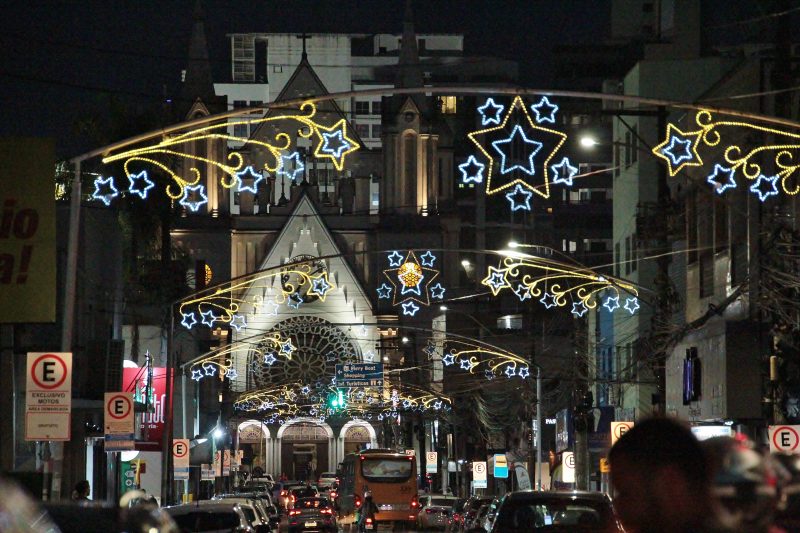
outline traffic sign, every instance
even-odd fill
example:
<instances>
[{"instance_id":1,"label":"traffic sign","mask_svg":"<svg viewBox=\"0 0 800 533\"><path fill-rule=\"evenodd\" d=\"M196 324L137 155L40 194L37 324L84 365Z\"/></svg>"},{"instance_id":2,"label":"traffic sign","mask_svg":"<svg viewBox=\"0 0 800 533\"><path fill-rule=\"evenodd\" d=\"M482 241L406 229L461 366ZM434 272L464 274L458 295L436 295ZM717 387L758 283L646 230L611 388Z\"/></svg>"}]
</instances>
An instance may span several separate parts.
<instances>
[{"instance_id":1,"label":"traffic sign","mask_svg":"<svg viewBox=\"0 0 800 533\"><path fill-rule=\"evenodd\" d=\"M72 353L51 353L29 352L27 356L26 391L25 440L30 441L46 440L63 441L71 440L71 430Z\"/></svg>"},{"instance_id":2,"label":"traffic sign","mask_svg":"<svg viewBox=\"0 0 800 533\"><path fill-rule=\"evenodd\" d=\"M505 454L494 454L494 478L508 478L508 464L507 459Z\"/></svg>"},{"instance_id":3,"label":"traffic sign","mask_svg":"<svg viewBox=\"0 0 800 533\"><path fill-rule=\"evenodd\" d=\"M768 430L771 452L779 452L796 454L800 453L800 448L797 447L800 445L800 425L782 425L780 426L768 426Z\"/></svg>"},{"instance_id":4,"label":"traffic sign","mask_svg":"<svg viewBox=\"0 0 800 533\"><path fill-rule=\"evenodd\" d=\"M405 455L410 456L415 456L415 450L413 449L406 449L405 451Z\"/></svg>"},{"instance_id":5,"label":"traffic sign","mask_svg":"<svg viewBox=\"0 0 800 533\"><path fill-rule=\"evenodd\" d=\"M434 474L438 473L438 453L434 451L430 452L426 452L426 473Z\"/></svg>"},{"instance_id":6,"label":"traffic sign","mask_svg":"<svg viewBox=\"0 0 800 533\"><path fill-rule=\"evenodd\" d=\"M189 452L190 450L189 439L174 439L172 445L172 450L174 470L174 480L189 480L190 457Z\"/></svg>"},{"instance_id":7,"label":"traffic sign","mask_svg":"<svg viewBox=\"0 0 800 533\"><path fill-rule=\"evenodd\" d=\"M346 364L337 364L335 371L336 382L337 386L346 387L383 387L383 363L348 363Z\"/></svg>"},{"instance_id":8,"label":"traffic sign","mask_svg":"<svg viewBox=\"0 0 800 533\"><path fill-rule=\"evenodd\" d=\"M566 483L575 483L575 457L573 452L564 452L562 456L562 481Z\"/></svg>"},{"instance_id":9,"label":"traffic sign","mask_svg":"<svg viewBox=\"0 0 800 533\"><path fill-rule=\"evenodd\" d=\"M611 423L611 444L612 448L616 441L620 438L628 431L634 426L634 422L630 421L616 421Z\"/></svg>"},{"instance_id":10,"label":"traffic sign","mask_svg":"<svg viewBox=\"0 0 800 533\"><path fill-rule=\"evenodd\" d=\"M608 459L606 458L600 458L599 464L601 473L610 473L610 464Z\"/></svg>"},{"instance_id":11,"label":"traffic sign","mask_svg":"<svg viewBox=\"0 0 800 533\"><path fill-rule=\"evenodd\" d=\"M105 445L105 452L131 450L135 449L134 424L135 419L134 412L133 393L127 392L106 392L105 397L104 423Z\"/></svg>"},{"instance_id":12,"label":"traffic sign","mask_svg":"<svg viewBox=\"0 0 800 533\"><path fill-rule=\"evenodd\" d=\"M487 463L483 461L477 461L472 463L473 471L473 488L487 488Z\"/></svg>"},{"instance_id":13,"label":"traffic sign","mask_svg":"<svg viewBox=\"0 0 800 533\"><path fill-rule=\"evenodd\" d=\"M211 464L201 464L201 481L214 481L214 470Z\"/></svg>"},{"instance_id":14,"label":"traffic sign","mask_svg":"<svg viewBox=\"0 0 800 533\"><path fill-rule=\"evenodd\" d=\"M231 450L226 449L223 451L222 474L224 477L230 475L231 463Z\"/></svg>"}]
</instances>

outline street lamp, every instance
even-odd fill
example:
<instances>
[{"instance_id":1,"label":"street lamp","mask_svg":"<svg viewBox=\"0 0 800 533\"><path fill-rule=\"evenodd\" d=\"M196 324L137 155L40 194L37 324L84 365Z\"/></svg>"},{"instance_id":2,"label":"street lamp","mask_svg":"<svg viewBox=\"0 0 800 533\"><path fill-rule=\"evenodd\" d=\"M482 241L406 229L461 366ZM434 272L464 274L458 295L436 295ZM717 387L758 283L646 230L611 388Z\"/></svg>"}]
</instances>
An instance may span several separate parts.
<instances>
[{"instance_id":1,"label":"street lamp","mask_svg":"<svg viewBox=\"0 0 800 533\"><path fill-rule=\"evenodd\" d=\"M579 138L579 143L581 147L589 149L595 147L600 143L595 138L590 135L584 135Z\"/></svg>"}]
</instances>

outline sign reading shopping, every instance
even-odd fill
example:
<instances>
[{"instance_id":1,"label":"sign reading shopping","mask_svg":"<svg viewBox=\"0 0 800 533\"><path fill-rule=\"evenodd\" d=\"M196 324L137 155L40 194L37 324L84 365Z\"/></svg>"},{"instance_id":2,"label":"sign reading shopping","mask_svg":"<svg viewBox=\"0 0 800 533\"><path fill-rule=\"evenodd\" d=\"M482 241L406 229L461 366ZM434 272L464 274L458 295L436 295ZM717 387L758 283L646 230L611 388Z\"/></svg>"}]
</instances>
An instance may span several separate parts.
<instances>
[{"instance_id":1,"label":"sign reading shopping","mask_svg":"<svg viewBox=\"0 0 800 533\"><path fill-rule=\"evenodd\" d=\"M72 353L49 353L31 352L27 354L25 434L25 440L30 441L48 440L55 441L68 441L71 437L71 427L72 363Z\"/></svg>"},{"instance_id":2,"label":"sign reading shopping","mask_svg":"<svg viewBox=\"0 0 800 533\"><path fill-rule=\"evenodd\" d=\"M345 387L383 387L383 363L349 363L347 364L336 364L336 382L338 386Z\"/></svg>"}]
</instances>

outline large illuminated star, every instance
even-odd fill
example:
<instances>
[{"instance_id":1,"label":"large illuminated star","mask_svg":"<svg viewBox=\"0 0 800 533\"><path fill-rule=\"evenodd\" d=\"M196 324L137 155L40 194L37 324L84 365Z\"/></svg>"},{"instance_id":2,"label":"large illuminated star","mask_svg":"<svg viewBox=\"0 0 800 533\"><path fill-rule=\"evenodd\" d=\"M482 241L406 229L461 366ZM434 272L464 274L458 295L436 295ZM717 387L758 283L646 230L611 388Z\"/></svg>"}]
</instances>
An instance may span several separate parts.
<instances>
[{"instance_id":1,"label":"large illuminated star","mask_svg":"<svg viewBox=\"0 0 800 533\"><path fill-rule=\"evenodd\" d=\"M531 110L535 113L537 122L540 123L548 122L554 124L556 120L555 115L559 108L559 106L550 102L547 96L543 96L539 102L539 103L531 105Z\"/></svg>"},{"instance_id":2,"label":"large illuminated star","mask_svg":"<svg viewBox=\"0 0 800 533\"><path fill-rule=\"evenodd\" d=\"M320 139L315 150L315 156L319 158L324 157L330 158L333 162L337 170L342 171L344 164L344 160L347 155L359 149L360 145L353 139L347 136L347 123L345 119L340 119L338 122L329 128L324 126L319 126L319 135Z\"/></svg>"},{"instance_id":3,"label":"large illuminated star","mask_svg":"<svg viewBox=\"0 0 800 533\"><path fill-rule=\"evenodd\" d=\"M112 176L105 179L99 177L94 180L95 189L91 196L93 199L102 201L108 207L113 199L118 196L118 191L114 184L114 180Z\"/></svg>"},{"instance_id":4,"label":"large illuminated star","mask_svg":"<svg viewBox=\"0 0 800 533\"><path fill-rule=\"evenodd\" d=\"M200 313L202 317L201 323L210 327L213 327L213 323L219 318L214 315L213 310L209 309L208 311L204 311Z\"/></svg>"},{"instance_id":5,"label":"large illuminated star","mask_svg":"<svg viewBox=\"0 0 800 533\"><path fill-rule=\"evenodd\" d=\"M763 202L771 196L778 195L779 192L777 186L779 176L777 175L770 177L763 174L760 174L755 182L749 188L750 191L758 195L760 201Z\"/></svg>"},{"instance_id":6,"label":"large illuminated star","mask_svg":"<svg viewBox=\"0 0 800 533\"><path fill-rule=\"evenodd\" d=\"M203 185L193 185L185 186L183 194L179 202L179 204L189 209L193 212L197 212L201 206L208 203L208 199ZM200 199L195 199L196 195Z\"/></svg>"},{"instance_id":7,"label":"large illuminated star","mask_svg":"<svg viewBox=\"0 0 800 533\"><path fill-rule=\"evenodd\" d=\"M501 156L500 174L507 174L515 170L519 170L531 176L535 175L535 164L534 157L542 148L542 143L528 138L523 131L521 126L517 125L513 129L511 134L506 138L492 142L493 149ZM514 145L515 141L519 144L521 140L523 152L527 155L527 165L523 165L515 161L512 165L508 165L509 160L513 160Z\"/></svg>"},{"instance_id":8,"label":"large illuminated star","mask_svg":"<svg viewBox=\"0 0 800 533\"><path fill-rule=\"evenodd\" d=\"M318 296L320 300L324 302L328 292L334 289L334 287L329 281L327 271L311 278L311 286L307 293L309 294Z\"/></svg>"},{"instance_id":9,"label":"large illuminated star","mask_svg":"<svg viewBox=\"0 0 800 533\"><path fill-rule=\"evenodd\" d=\"M501 116L505 107L501 104L497 104L491 97L486 100L484 105L477 108L478 111L481 116L481 124L484 126L491 124L501 124Z\"/></svg>"},{"instance_id":10,"label":"large illuminated star","mask_svg":"<svg viewBox=\"0 0 800 533\"><path fill-rule=\"evenodd\" d=\"M713 171L707 178L707 182L713 186L718 194L722 194L726 190L730 188L735 188L737 184L734 178L735 169L733 168L726 167L720 164L715 164Z\"/></svg>"},{"instance_id":11,"label":"large illuminated star","mask_svg":"<svg viewBox=\"0 0 800 533\"><path fill-rule=\"evenodd\" d=\"M510 288L511 286L507 280L508 268L500 269L490 266L488 270L488 276L480 282L484 285L490 288L495 297L503 288Z\"/></svg>"},{"instance_id":12,"label":"large illuminated star","mask_svg":"<svg viewBox=\"0 0 800 533\"><path fill-rule=\"evenodd\" d=\"M520 184L516 184L515 188L505 194L506 199L509 201L512 212L519 210L525 210L530 211L531 209L530 203L533 193L529 190L523 188Z\"/></svg>"},{"instance_id":13,"label":"large illuminated star","mask_svg":"<svg viewBox=\"0 0 800 533\"><path fill-rule=\"evenodd\" d=\"M560 163L556 165L552 165L551 169L553 173L553 183L556 184L560 183L566 186L572 186L574 177L578 172L578 168L572 165L567 157L564 157Z\"/></svg>"},{"instance_id":14,"label":"large illuminated star","mask_svg":"<svg viewBox=\"0 0 800 533\"><path fill-rule=\"evenodd\" d=\"M247 166L241 171L236 173L235 177L237 185L237 191L241 193L244 192L248 192L254 194L258 194L258 184L265 179L262 174L258 172L251 166ZM250 185L244 185L244 178L249 175L253 178L253 183Z\"/></svg>"},{"instance_id":15,"label":"large illuminated star","mask_svg":"<svg viewBox=\"0 0 800 533\"><path fill-rule=\"evenodd\" d=\"M652 152L655 156L665 160L667 163L670 176L675 176L682 168L690 166L702 166L703 163L697 151L697 147L700 141L702 130L684 132L670 123L667 127L667 132L665 140L661 143L652 148Z\"/></svg>"},{"instance_id":16,"label":"large illuminated star","mask_svg":"<svg viewBox=\"0 0 800 533\"><path fill-rule=\"evenodd\" d=\"M275 173L280 176L284 176L294 182L298 176L303 174L305 167L300 157L299 153L295 151L288 155L283 155L281 158L282 163L280 169ZM294 170L290 171L286 170L291 162L293 163Z\"/></svg>"},{"instance_id":17,"label":"large illuminated star","mask_svg":"<svg viewBox=\"0 0 800 533\"><path fill-rule=\"evenodd\" d=\"M136 174L128 174L129 184L129 193L138 195L142 199L147 199L148 191L155 186L154 182L149 179L146 169Z\"/></svg>"},{"instance_id":18,"label":"large illuminated star","mask_svg":"<svg viewBox=\"0 0 800 533\"><path fill-rule=\"evenodd\" d=\"M424 306L430 305L430 288L439 275L439 270L425 266L424 262L420 262L413 251L409 251L404 259L396 251L390 256L390 265L397 267L383 270L385 280L391 285L392 290L387 292L384 287L386 283L379 287L379 297L389 293L393 295L393 305L398 305L404 302L412 300ZM402 259L392 262L392 257L396 254ZM409 279L414 284L408 284Z\"/></svg>"},{"instance_id":19,"label":"large illuminated star","mask_svg":"<svg viewBox=\"0 0 800 533\"><path fill-rule=\"evenodd\" d=\"M483 173L485 169L485 165L481 163L471 154L466 161L458 166L464 184L473 183L483 183L484 179Z\"/></svg>"}]
</instances>

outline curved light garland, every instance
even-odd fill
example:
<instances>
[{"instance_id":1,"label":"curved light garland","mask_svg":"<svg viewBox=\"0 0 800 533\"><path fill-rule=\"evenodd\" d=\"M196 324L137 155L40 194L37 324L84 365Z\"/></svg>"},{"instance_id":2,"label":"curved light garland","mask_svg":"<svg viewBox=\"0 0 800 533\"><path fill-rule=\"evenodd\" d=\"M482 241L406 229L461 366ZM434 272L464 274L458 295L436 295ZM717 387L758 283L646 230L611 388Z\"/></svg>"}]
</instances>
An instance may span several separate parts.
<instances>
[{"instance_id":1,"label":"curved light garland","mask_svg":"<svg viewBox=\"0 0 800 533\"><path fill-rule=\"evenodd\" d=\"M167 137L157 143L108 155L101 160L105 164L122 160L126 177L139 175L131 169L134 163L148 164L164 171L173 181L164 189L168 197L175 201L185 199L187 186L200 187L201 173L197 166L205 164L216 168L224 174L219 184L229 189L240 183L239 174L246 170L244 158L239 151L231 151L224 160L217 160L185 151L184 144L198 141L221 140L262 148L272 157L273 163L265 162L263 170L273 173L283 172L284 155L293 149L293 137L285 132L278 132L272 143L248 137L242 137L229 134L226 129L235 124L258 125L283 121L293 121L298 122L297 137L307 139L316 139L315 156L331 159L337 170L343 170L346 156L358 150L361 146L347 133L347 121L343 118L331 126L320 124L315 118L318 109L313 102L303 102L297 114L281 114L246 120L227 121L195 129L179 135ZM172 170L168 162L173 158L190 161L193 166L189 168L192 178L185 179Z\"/></svg>"},{"instance_id":2,"label":"curved light garland","mask_svg":"<svg viewBox=\"0 0 800 533\"><path fill-rule=\"evenodd\" d=\"M191 374L191 379L199 381L206 377L214 377L218 375L221 378L235 379L239 376L233 365L233 353L240 349L242 343L234 343L222 346L211 351L192 362L188 369ZM277 333L260 336L255 343L251 340L252 345L249 349L260 357L267 357L271 354L274 359L275 352L290 359L296 348L289 337L283 337Z\"/></svg>"},{"instance_id":3,"label":"curved light garland","mask_svg":"<svg viewBox=\"0 0 800 533\"><path fill-rule=\"evenodd\" d=\"M504 374L508 379L516 376L526 380L530 374L529 361L518 355L511 352L463 338L448 337L445 342L442 359L444 366L474 374L483 374L486 379L491 380ZM424 351L431 359L433 351L430 347L435 345L435 340L431 339Z\"/></svg>"}]
</instances>

